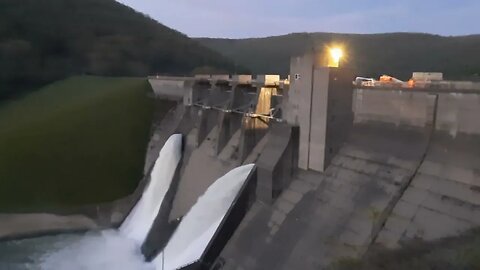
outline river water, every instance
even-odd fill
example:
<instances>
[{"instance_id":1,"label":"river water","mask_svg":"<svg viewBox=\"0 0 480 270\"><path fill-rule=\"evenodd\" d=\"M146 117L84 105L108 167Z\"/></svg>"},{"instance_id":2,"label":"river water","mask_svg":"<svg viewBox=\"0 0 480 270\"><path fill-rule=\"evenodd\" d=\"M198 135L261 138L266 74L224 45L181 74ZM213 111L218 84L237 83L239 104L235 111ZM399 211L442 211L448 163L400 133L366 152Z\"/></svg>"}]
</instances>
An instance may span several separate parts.
<instances>
[{"instance_id":1,"label":"river water","mask_svg":"<svg viewBox=\"0 0 480 270\"><path fill-rule=\"evenodd\" d=\"M104 269L131 270L156 269L153 265L145 263L140 248L148 233L170 186L181 157L182 141L182 136L177 134L170 137L162 148L151 172L151 179L139 201L118 230L108 230L97 232L89 232L82 234L64 234L60 235L5 242L0 242L0 270L18 270L22 269L47 270L100 270Z\"/></svg>"},{"instance_id":2,"label":"river water","mask_svg":"<svg viewBox=\"0 0 480 270\"><path fill-rule=\"evenodd\" d=\"M119 229L73 234L65 234L4 242L0 242L0 270L156 270L175 270L199 261L211 240L254 167L253 163L234 169L213 183L184 217L162 252L150 263L145 262L140 247L145 240L170 186L181 157L181 135L173 135L166 143L162 149L152 171L150 183L146 188L141 198Z\"/></svg>"},{"instance_id":3,"label":"river water","mask_svg":"<svg viewBox=\"0 0 480 270\"><path fill-rule=\"evenodd\" d=\"M94 270L107 269L130 270L143 270L156 269L153 265L145 263L138 244L134 241L125 237L115 230L108 230L99 232L90 232L83 234L68 234L4 242L0 243L0 269L5 270Z\"/></svg>"}]
</instances>

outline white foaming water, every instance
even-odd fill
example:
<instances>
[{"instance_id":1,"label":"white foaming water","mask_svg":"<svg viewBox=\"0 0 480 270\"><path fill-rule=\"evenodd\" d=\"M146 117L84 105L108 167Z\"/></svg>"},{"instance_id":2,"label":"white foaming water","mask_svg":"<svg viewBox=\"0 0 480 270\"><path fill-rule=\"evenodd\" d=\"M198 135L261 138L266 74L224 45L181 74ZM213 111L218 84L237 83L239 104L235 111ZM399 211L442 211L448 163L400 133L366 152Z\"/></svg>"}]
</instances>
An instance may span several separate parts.
<instances>
[{"instance_id":1,"label":"white foaming water","mask_svg":"<svg viewBox=\"0 0 480 270\"><path fill-rule=\"evenodd\" d=\"M119 229L120 233L125 236L136 241L138 243L142 243L145 239L160 209L161 205L170 186L181 157L182 135L177 134L171 136L162 149L151 173L151 179L149 184L139 201Z\"/></svg>"},{"instance_id":2,"label":"white foaming water","mask_svg":"<svg viewBox=\"0 0 480 270\"><path fill-rule=\"evenodd\" d=\"M209 187L205 194L200 197L195 205L190 210L183 219L162 253L157 256L153 262L156 266L156 270L174 270L191 264L199 260L206 249L208 244L214 235L233 202L255 165L251 164L234 169L219 179Z\"/></svg>"},{"instance_id":3,"label":"white foaming water","mask_svg":"<svg viewBox=\"0 0 480 270\"><path fill-rule=\"evenodd\" d=\"M63 243L61 248L49 252L41 257L39 263L40 269L51 270L89 270L106 269L125 270L156 269L153 265L145 262L140 250L140 246L145 239L158 213L167 192L170 186L181 157L182 135L172 135L162 149L151 173L151 179L141 198L118 230L111 230L87 233L80 239L66 245Z\"/></svg>"},{"instance_id":4,"label":"white foaming water","mask_svg":"<svg viewBox=\"0 0 480 270\"><path fill-rule=\"evenodd\" d=\"M139 245L133 240L125 237L116 230L110 230L95 233L93 232L87 234L56 251L51 252L39 259L40 269L45 270L97 270L101 269L130 270L156 270L153 266L145 262L143 256L140 251Z\"/></svg>"},{"instance_id":5,"label":"white foaming water","mask_svg":"<svg viewBox=\"0 0 480 270\"><path fill-rule=\"evenodd\" d=\"M151 174L151 180L142 197L121 226L119 230L108 230L100 232L90 232L86 234L77 236L67 235L56 236L54 242L46 249L40 245L39 249L45 251L35 258L29 258L29 262L16 269L14 261L6 262L10 269L75 270L91 270L104 269L127 270L174 270L195 263L200 259L253 168L253 164L240 167L231 171L213 183L190 210L181 222L163 251L155 259L152 263L146 263L140 249L141 244L145 239L150 229L168 190L181 157L181 135L175 135L170 138L162 149ZM17 244L32 247L45 241L41 239L32 239Z\"/></svg>"}]
</instances>

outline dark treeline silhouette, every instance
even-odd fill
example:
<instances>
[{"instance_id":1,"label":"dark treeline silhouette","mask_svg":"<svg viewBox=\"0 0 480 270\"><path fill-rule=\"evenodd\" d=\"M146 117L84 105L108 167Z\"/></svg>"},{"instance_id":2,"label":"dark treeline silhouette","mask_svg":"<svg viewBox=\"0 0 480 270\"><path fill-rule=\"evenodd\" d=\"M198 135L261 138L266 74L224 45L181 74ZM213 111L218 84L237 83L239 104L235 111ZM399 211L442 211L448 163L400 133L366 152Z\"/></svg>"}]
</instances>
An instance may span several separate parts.
<instances>
[{"instance_id":1,"label":"dark treeline silhouette","mask_svg":"<svg viewBox=\"0 0 480 270\"><path fill-rule=\"evenodd\" d=\"M233 63L182 34L165 26L130 8L111 0L0 0L0 97L38 86L73 75L83 74L113 76L143 76L151 74L188 74L196 70L219 70L232 71L234 67Z\"/></svg>"},{"instance_id":2,"label":"dark treeline silhouette","mask_svg":"<svg viewBox=\"0 0 480 270\"><path fill-rule=\"evenodd\" d=\"M232 39L216 39L202 38L197 40L208 47L213 49L232 59L238 64L244 66L257 74L272 73L286 75L289 71L290 56L301 54L308 50L321 50L328 44L342 44L345 48L347 56L344 64L357 70L358 74L375 77L384 74L389 74L404 79L409 79L413 71L433 71L444 72L447 78L456 79L468 79L477 78L480 73L480 35L449 37L425 34L407 33L375 34L362 35L354 34L312 33L298 33L281 36L262 38L242 39L238 40Z\"/></svg>"}]
</instances>

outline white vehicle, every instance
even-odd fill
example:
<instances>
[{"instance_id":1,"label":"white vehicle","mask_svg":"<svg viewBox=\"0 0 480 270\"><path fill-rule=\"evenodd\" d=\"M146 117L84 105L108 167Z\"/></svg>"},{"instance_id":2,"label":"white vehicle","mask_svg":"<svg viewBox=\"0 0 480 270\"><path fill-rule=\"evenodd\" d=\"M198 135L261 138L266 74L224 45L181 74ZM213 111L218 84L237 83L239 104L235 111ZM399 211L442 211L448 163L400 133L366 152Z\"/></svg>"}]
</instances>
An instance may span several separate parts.
<instances>
[{"instance_id":1,"label":"white vehicle","mask_svg":"<svg viewBox=\"0 0 480 270\"><path fill-rule=\"evenodd\" d=\"M375 79L371 78L361 77L356 77L355 82L354 80L354 85L358 86L362 86L371 87L375 86Z\"/></svg>"}]
</instances>

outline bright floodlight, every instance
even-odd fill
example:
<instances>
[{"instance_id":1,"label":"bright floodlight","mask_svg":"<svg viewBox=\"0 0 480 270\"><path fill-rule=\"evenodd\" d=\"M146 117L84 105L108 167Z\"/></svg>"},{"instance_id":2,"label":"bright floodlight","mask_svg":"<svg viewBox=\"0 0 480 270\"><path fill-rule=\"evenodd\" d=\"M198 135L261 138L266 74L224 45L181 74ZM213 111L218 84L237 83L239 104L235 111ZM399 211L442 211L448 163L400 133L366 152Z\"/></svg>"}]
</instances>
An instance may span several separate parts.
<instances>
[{"instance_id":1,"label":"bright floodlight","mask_svg":"<svg viewBox=\"0 0 480 270\"><path fill-rule=\"evenodd\" d=\"M334 67L338 67L339 65L340 60L343 56L343 51L339 48L331 48L330 51L330 55L331 59L330 63L332 63L328 66Z\"/></svg>"}]
</instances>

